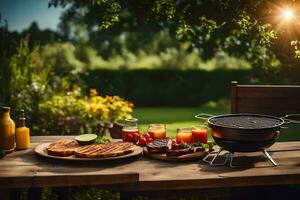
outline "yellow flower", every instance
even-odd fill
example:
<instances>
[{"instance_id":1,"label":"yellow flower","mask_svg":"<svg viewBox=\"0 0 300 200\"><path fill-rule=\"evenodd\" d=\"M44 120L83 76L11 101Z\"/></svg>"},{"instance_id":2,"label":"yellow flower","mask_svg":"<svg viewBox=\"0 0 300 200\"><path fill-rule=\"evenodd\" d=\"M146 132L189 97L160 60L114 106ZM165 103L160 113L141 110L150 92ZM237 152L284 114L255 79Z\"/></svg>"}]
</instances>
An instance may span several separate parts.
<instances>
[{"instance_id":1,"label":"yellow flower","mask_svg":"<svg viewBox=\"0 0 300 200\"><path fill-rule=\"evenodd\" d=\"M97 105L95 104L91 104L90 107L90 111L95 112L97 111Z\"/></svg>"},{"instance_id":2,"label":"yellow flower","mask_svg":"<svg viewBox=\"0 0 300 200\"><path fill-rule=\"evenodd\" d=\"M90 96L97 96L98 93L96 89L95 88L91 88L90 91Z\"/></svg>"}]
</instances>

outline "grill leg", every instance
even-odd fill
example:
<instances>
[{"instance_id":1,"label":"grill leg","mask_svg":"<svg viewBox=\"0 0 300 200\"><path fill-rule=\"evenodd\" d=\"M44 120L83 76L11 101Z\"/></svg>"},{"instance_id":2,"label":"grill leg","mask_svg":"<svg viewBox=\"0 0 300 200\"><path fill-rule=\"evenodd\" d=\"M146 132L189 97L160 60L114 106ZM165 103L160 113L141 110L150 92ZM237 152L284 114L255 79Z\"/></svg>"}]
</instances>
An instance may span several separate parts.
<instances>
[{"instance_id":1,"label":"grill leg","mask_svg":"<svg viewBox=\"0 0 300 200\"><path fill-rule=\"evenodd\" d=\"M233 165L234 153L235 152L230 152L229 155L230 159L230 163L229 164L230 168L235 168L238 166Z\"/></svg>"},{"instance_id":2,"label":"grill leg","mask_svg":"<svg viewBox=\"0 0 300 200\"><path fill-rule=\"evenodd\" d=\"M261 151L263 152L263 153L267 158L273 165L273 166L277 166L277 164L272 158L266 150Z\"/></svg>"},{"instance_id":3,"label":"grill leg","mask_svg":"<svg viewBox=\"0 0 300 200\"><path fill-rule=\"evenodd\" d=\"M211 161L208 160L208 159L211 154L207 155L203 160L205 162L209 163L210 166L222 166L226 164L229 158L229 154L227 154L225 159L223 163L214 163L216 159L220 154L223 150L223 148L219 148L221 149L216 153Z\"/></svg>"}]
</instances>

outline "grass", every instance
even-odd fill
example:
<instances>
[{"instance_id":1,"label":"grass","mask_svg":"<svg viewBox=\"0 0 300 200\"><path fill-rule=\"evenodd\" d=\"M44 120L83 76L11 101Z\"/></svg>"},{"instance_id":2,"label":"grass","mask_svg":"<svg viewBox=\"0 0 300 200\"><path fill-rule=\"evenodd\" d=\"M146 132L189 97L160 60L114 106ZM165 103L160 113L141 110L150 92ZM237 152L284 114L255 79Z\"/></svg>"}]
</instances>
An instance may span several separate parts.
<instances>
[{"instance_id":1,"label":"grass","mask_svg":"<svg viewBox=\"0 0 300 200\"><path fill-rule=\"evenodd\" d=\"M171 137L176 137L176 129L182 127L190 127L197 124L206 124L206 121L193 118L197 113L206 113L214 115L226 114L230 113L229 103L214 103L212 102L207 104L200 107L136 107L133 115L139 119L139 126L142 133L146 133L149 123L161 123L166 124L167 130L167 135ZM300 140L300 124L285 124L283 129L281 129L281 133L278 141L287 141ZM208 140L213 140L210 136Z\"/></svg>"},{"instance_id":2,"label":"grass","mask_svg":"<svg viewBox=\"0 0 300 200\"><path fill-rule=\"evenodd\" d=\"M139 125L140 129L143 133L147 131L148 125L151 123L161 123L166 124L167 130L167 135L175 138L176 133L176 129L182 127L190 127L193 125L202 124L206 124L206 121L197 119L193 116L200 113L205 113L214 115L218 115L222 114L229 113L229 106L225 105L221 105L217 106L214 102L200 107L137 107L134 112L134 116L139 119Z\"/></svg>"}]
</instances>

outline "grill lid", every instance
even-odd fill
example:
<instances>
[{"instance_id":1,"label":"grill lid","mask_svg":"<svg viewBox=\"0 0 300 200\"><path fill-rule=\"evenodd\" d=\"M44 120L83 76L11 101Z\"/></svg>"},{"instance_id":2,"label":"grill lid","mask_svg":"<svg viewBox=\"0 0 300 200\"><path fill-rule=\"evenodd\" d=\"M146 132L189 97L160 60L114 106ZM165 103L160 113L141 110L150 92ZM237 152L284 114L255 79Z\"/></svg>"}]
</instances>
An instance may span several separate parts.
<instances>
[{"instance_id":1,"label":"grill lid","mask_svg":"<svg viewBox=\"0 0 300 200\"><path fill-rule=\"evenodd\" d=\"M224 127L228 128L243 129L259 129L272 128L277 127L283 124L284 121L282 119L270 116L262 115L257 115L241 114L238 114L234 115L224 115L210 118L209 121L212 125Z\"/></svg>"}]
</instances>

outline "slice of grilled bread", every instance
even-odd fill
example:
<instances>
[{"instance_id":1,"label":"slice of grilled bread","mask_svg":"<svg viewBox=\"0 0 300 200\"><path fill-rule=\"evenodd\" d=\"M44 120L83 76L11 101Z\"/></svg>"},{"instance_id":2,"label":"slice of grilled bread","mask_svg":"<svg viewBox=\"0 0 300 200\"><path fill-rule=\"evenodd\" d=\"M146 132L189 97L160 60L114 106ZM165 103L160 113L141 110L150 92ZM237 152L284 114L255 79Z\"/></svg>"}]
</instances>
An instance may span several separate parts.
<instances>
[{"instance_id":1,"label":"slice of grilled bread","mask_svg":"<svg viewBox=\"0 0 300 200\"><path fill-rule=\"evenodd\" d=\"M113 157L122 155L130 153L134 151L135 146L133 143L129 142L114 142L116 143L98 144L94 144L80 147L75 150L75 156L78 157L94 158Z\"/></svg>"},{"instance_id":2,"label":"slice of grilled bread","mask_svg":"<svg viewBox=\"0 0 300 200\"><path fill-rule=\"evenodd\" d=\"M65 156L69 156L74 154L74 150L79 147L79 145L77 141L70 139L61 139L53 143L48 146L47 151L49 155L65 157Z\"/></svg>"}]
</instances>

